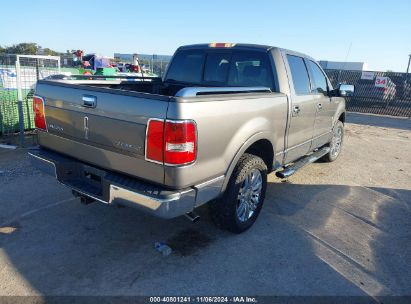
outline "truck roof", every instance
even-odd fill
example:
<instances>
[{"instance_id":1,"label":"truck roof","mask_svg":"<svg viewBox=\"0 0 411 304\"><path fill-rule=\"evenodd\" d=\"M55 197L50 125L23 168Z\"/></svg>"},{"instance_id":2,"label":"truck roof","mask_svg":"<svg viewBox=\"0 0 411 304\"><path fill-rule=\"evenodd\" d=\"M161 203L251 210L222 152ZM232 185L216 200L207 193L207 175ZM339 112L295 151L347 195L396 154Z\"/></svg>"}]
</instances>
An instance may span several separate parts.
<instances>
[{"instance_id":1,"label":"truck roof","mask_svg":"<svg viewBox=\"0 0 411 304\"><path fill-rule=\"evenodd\" d=\"M304 57L315 60L311 57L303 53L278 47L266 45L253 44L237 43L221 43L222 47L214 46L217 44L221 44L219 43L204 43L202 44L195 44L182 46L178 48L178 50L201 49L224 48L228 49L241 50L250 50L265 51L269 51L273 49L276 49L280 51L284 51L291 54ZM228 46L224 46L224 44L226 45Z\"/></svg>"},{"instance_id":2,"label":"truck roof","mask_svg":"<svg viewBox=\"0 0 411 304\"><path fill-rule=\"evenodd\" d=\"M252 44L236 43L221 43L223 44L232 45L225 48L236 49L245 49L250 50L250 49L267 51L276 47L265 45ZM204 44L199 44L187 45L179 47L179 50L184 49L200 49L213 48L212 44L220 44L218 43L202 43Z\"/></svg>"}]
</instances>

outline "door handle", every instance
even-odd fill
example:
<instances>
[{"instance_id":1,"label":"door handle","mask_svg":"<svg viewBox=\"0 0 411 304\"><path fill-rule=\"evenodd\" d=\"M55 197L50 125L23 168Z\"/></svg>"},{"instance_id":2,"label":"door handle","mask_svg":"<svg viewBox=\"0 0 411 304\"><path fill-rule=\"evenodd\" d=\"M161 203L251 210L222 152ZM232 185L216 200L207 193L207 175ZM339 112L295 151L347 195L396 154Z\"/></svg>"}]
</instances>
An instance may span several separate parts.
<instances>
[{"instance_id":1,"label":"door handle","mask_svg":"<svg viewBox=\"0 0 411 304\"><path fill-rule=\"evenodd\" d=\"M88 95L83 95L82 97L83 105L84 107L95 108L97 103L97 98L96 96Z\"/></svg>"},{"instance_id":2,"label":"door handle","mask_svg":"<svg viewBox=\"0 0 411 304\"><path fill-rule=\"evenodd\" d=\"M294 105L296 106L293 106L292 110L293 114L297 114L301 111L299 106L298 105Z\"/></svg>"},{"instance_id":3,"label":"door handle","mask_svg":"<svg viewBox=\"0 0 411 304\"><path fill-rule=\"evenodd\" d=\"M318 103L317 106L319 110L322 110L322 104L320 103Z\"/></svg>"}]
</instances>

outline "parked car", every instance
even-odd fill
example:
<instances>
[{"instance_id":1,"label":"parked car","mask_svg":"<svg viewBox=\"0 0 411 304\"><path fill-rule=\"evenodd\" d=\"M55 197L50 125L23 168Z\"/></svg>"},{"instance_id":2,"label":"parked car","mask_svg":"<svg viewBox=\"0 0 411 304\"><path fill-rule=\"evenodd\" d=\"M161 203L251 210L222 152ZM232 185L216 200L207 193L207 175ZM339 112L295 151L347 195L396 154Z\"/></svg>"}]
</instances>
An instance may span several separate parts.
<instances>
[{"instance_id":1,"label":"parked car","mask_svg":"<svg viewBox=\"0 0 411 304\"><path fill-rule=\"evenodd\" d=\"M386 107L395 99L396 95L396 85L391 79L387 77L387 83L385 87L377 87L375 84L375 80L359 80L355 85L355 91L353 95L353 99L358 100L371 102L381 106Z\"/></svg>"},{"instance_id":2,"label":"parked car","mask_svg":"<svg viewBox=\"0 0 411 304\"><path fill-rule=\"evenodd\" d=\"M220 226L237 233L244 231L254 223L263 205L267 184L267 174L275 170L279 178L286 178L303 166L320 158L333 162L339 156L344 138L345 102L340 92L352 92L354 86L346 85L334 90L319 64L307 55L275 47L258 45L215 43L180 47L176 52L163 79L154 78L131 82L127 79L111 81L91 80L43 80L38 82L34 102L35 121L38 132L39 149L30 153L34 164L53 175L85 203L96 201L111 205L132 206L163 218L172 218L184 214L192 220L199 219L194 210L201 205L209 203L213 220Z\"/></svg>"}]
</instances>

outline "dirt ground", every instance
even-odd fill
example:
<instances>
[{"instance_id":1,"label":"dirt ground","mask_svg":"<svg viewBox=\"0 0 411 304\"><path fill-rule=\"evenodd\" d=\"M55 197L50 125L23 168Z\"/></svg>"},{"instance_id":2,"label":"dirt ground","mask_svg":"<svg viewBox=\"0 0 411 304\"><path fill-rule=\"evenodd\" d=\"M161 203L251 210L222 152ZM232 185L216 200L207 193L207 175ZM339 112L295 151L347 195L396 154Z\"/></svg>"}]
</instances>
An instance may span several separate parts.
<instances>
[{"instance_id":1,"label":"dirt ground","mask_svg":"<svg viewBox=\"0 0 411 304\"><path fill-rule=\"evenodd\" d=\"M85 206L71 196L70 191L31 167L25 149L11 150L0 149L0 295L239 295L353 295L364 296L411 295L411 120L349 113L347 117L346 134L343 151L339 159L333 163L318 162L307 166L286 181L280 182L274 174L270 175L267 195L263 211L253 228L241 235L234 235L214 227L204 207L200 209L201 220L194 224L183 217L171 220L161 220L128 208L116 208L97 203ZM155 241L166 241L174 251L170 256L164 257L152 248Z\"/></svg>"}]
</instances>

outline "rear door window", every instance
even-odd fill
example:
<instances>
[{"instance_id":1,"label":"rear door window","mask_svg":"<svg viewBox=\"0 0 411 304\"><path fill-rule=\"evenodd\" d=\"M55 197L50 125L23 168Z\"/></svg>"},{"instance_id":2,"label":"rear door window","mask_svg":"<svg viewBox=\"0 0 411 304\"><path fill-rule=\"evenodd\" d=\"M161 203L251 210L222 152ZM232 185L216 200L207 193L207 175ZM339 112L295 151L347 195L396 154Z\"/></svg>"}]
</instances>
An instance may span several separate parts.
<instances>
[{"instance_id":1,"label":"rear door window","mask_svg":"<svg viewBox=\"0 0 411 304\"><path fill-rule=\"evenodd\" d=\"M287 55L287 58L291 71L292 78L294 86L295 93L298 95L303 95L310 94L310 82L308 72L303 58L298 56L291 55Z\"/></svg>"}]
</instances>

